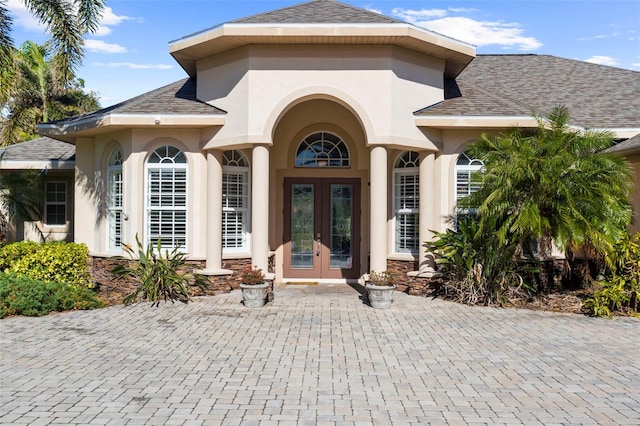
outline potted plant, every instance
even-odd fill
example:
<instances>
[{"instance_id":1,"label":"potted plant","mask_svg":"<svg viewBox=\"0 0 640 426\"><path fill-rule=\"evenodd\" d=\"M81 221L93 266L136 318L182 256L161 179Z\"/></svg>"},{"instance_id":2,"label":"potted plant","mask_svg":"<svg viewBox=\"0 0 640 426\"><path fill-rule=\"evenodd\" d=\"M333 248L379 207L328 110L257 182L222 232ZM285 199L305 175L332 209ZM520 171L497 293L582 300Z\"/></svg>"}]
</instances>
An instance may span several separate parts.
<instances>
[{"instance_id":1,"label":"potted plant","mask_svg":"<svg viewBox=\"0 0 640 426\"><path fill-rule=\"evenodd\" d=\"M261 269L253 266L254 265L248 265L242 270L240 275L241 279L240 287L242 292L243 302L246 307L260 307L264 306L266 299L268 284L265 280L265 276Z\"/></svg>"},{"instance_id":2,"label":"potted plant","mask_svg":"<svg viewBox=\"0 0 640 426\"><path fill-rule=\"evenodd\" d=\"M377 272L372 270L369 275L366 285L370 305L374 308L380 309L389 308L391 305L393 292L396 288L394 276L387 271Z\"/></svg>"}]
</instances>

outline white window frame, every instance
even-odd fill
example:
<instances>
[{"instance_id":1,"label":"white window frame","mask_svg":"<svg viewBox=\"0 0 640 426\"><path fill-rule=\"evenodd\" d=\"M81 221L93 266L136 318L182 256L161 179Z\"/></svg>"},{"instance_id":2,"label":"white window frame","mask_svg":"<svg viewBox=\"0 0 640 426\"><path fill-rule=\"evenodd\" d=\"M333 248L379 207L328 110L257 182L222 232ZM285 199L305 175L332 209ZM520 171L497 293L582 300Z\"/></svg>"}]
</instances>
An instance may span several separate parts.
<instances>
[{"instance_id":1,"label":"white window frame","mask_svg":"<svg viewBox=\"0 0 640 426\"><path fill-rule=\"evenodd\" d=\"M120 249L123 243L123 212L124 196L123 192L124 186L124 179L122 161L122 155L120 149L114 149L111 153L107 165L106 203L107 211L107 249L111 251Z\"/></svg>"},{"instance_id":2,"label":"white window frame","mask_svg":"<svg viewBox=\"0 0 640 426\"><path fill-rule=\"evenodd\" d=\"M460 199L478 191L480 188L473 187L471 184L473 173L482 172L484 168L484 164L481 160L471 157L465 151L457 156L454 175L454 198L456 202L454 217L461 215L473 215L476 213L475 209L460 209L457 207L457 203ZM467 189L464 194L463 194L458 191L459 177L459 173L466 173L466 185ZM463 156L467 159L468 163L467 165L462 165L458 164L460 160Z\"/></svg>"},{"instance_id":3,"label":"white window frame","mask_svg":"<svg viewBox=\"0 0 640 426\"><path fill-rule=\"evenodd\" d=\"M170 145L164 145L155 149L145 161L145 229L144 242L145 246L152 245L157 247L157 236L151 234L151 225L152 227L151 215L156 212L160 214L167 212L182 213L184 217L184 221L169 221L168 225L173 229L169 237L171 244L161 244L161 250L172 250L180 245L180 252L187 252L189 231L188 222L188 213L187 208L189 204L188 190L189 186L189 181L188 164L185 153L177 147ZM151 172L158 172L160 177L162 177L162 172L168 170L172 170L175 178L176 171L180 171L184 172L184 193L174 192L169 193L172 195L184 195L184 206L178 205L152 205L151 200L151 196L155 194L162 198L163 191L159 190L152 193L152 185ZM177 153L171 157L161 154L161 150L167 151L169 147L177 150ZM154 154L161 158L161 162L157 163L151 163L149 162ZM184 233L176 233L176 226L182 226L184 229ZM158 234L163 240L167 234L160 231ZM168 223L160 219L158 222L160 227ZM182 155L184 161L176 162L176 158ZM172 186L175 187L176 181L172 180ZM163 179L159 179L160 186Z\"/></svg>"},{"instance_id":4,"label":"white window frame","mask_svg":"<svg viewBox=\"0 0 640 426\"><path fill-rule=\"evenodd\" d=\"M419 170L419 154L414 151L404 151L398 157L394 165L393 174L393 192L392 196L393 202L393 253L398 254L406 254L417 255L420 249L419 232L419 181L420 177ZM415 234L411 240L415 240L415 247L408 248L400 246L405 244L400 240L401 234L399 229L400 223L399 218L402 216L413 216L415 223ZM406 202L398 192L399 187L402 185L400 181L402 176L415 176L415 190L414 188L415 198L414 206L407 207ZM409 163L403 156L409 155ZM415 156L412 160L411 156Z\"/></svg>"},{"instance_id":5,"label":"white window frame","mask_svg":"<svg viewBox=\"0 0 640 426\"><path fill-rule=\"evenodd\" d=\"M250 231L249 233L251 214L251 193L250 184L251 180L249 163L245 155L241 151L235 150L233 151L225 151L223 155L223 164L222 169L223 173L222 186L222 205L221 242L223 255L243 254L250 253ZM226 246L227 239L225 232L227 225L225 222L227 214L232 214L234 213L240 213L242 218L240 225L242 242L240 246ZM242 176L244 190L241 197L244 202L242 206L229 206L225 185L230 175ZM230 236L233 241L237 236Z\"/></svg>"},{"instance_id":6,"label":"white window frame","mask_svg":"<svg viewBox=\"0 0 640 426\"><path fill-rule=\"evenodd\" d=\"M44 207L43 224L48 227L63 227L67 225L68 215L68 187L66 181L53 180L45 182ZM50 206L60 206L61 204L64 208L64 223L48 223L48 219L49 209ZM61 192L56 190L55 194L64 193L64 200L62 201L55 200L50 202L49 197L50 192L48 186L56 184L54 185L62 184L65 191Z\"/></svg>"}]
</instances>

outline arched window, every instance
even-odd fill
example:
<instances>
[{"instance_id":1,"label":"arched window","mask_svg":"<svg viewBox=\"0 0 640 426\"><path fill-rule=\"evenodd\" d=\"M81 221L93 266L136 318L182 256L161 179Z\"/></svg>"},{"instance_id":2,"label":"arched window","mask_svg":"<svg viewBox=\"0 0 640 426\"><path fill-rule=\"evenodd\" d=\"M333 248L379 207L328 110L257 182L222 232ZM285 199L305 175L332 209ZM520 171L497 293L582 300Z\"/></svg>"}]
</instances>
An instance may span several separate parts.
<instances>
[{"instance_id":1,"label":"arched window","mask_svg":"<svg viewBox=\"0 0 640 426\"><path fill-rule=\"evenodd\" d=\"M108 249L112 250L120 248L122 244L123 192L122 154L118 149L114 149L111 153L107 165L107 190L106 194L107 208L107 217Z\"/></svg>"},{"instance_id":2,"label":"arched window","mask_svg":"<svg viewBox=\"0 0 640 426\"><path fill-rule=\"evenodd\" d=\"M481 160L472 158L465 152L460 154L457 161L455 169L456 175L456 181L455 185L456 191L456 201L477 191L480 187L484 165Z\"/></svg>"},{"instance_id":3,"label":"arched window","mask_svg":"<svg viewBox=\"0 0 640 426\"><path fill-rule=\"evenodd\" d=\"M227 253L236 252L248 252L249 198L249 165L245 156L238 150L223 152L222 206L222 243L223 251Z\"/></svg>"},{"instance_id":4,"label":"arched window","mask_svg":"<svg viewBox=\"0 0 640 426\"><path fill-rule=\"evenodd\" d=\"M299 144L296 154L295 167L333 167L346 168L350 167L350 156L346 144L336 135L326 132L318 132L307 137Z\"/></svg>"},{"instance_id":5,"label":"arched window","mask_svg":"<svg viewBox=\"0 0 640 426\"><path fill-rule=\"evenodd\" d=\"M416 254L419 248L419 153L412 151L406 151L399 156L394 165L393 175L394 183L393 191L394 231L394 251L397 253L411 253Z\"/></svg>"},{"instance_id":6,"label":"arched window","mask_svg":"<svg viewBox=\"0 0 640 426\"><path fill-rule=\"evenodd\" d=\"M150 155L146 163L146 244L156 244L159 239L163 249L169 249L186 246L187 226L187 162L184 153L176 147L170 146L161 146Z\"/></svg>"}]
</instances>

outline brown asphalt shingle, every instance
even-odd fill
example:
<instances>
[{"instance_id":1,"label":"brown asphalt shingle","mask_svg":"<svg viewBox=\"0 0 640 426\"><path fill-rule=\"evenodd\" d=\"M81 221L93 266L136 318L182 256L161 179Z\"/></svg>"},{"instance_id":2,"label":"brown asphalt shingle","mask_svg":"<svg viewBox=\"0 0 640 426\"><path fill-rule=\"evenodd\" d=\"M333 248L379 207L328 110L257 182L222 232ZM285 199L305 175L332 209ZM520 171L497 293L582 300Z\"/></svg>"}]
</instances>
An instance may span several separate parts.
<instances>
[{"instance_id":1,"label":"brown asphalt shingle","mask_svg":"<svg viewBox=\"0 0 640 426\"><path fill-rule=\"evenodd\" d=\"M197 100L196 95L196 78L188 78L170 84L146 93L112 106L90 113L74 117L73 118L50 122L47 124L53 124L63 122L71 124L76 121L89 119L107 114L161 114L168 115L172 114L191 115L210 115L225 114L225 111L219 109L204 102Z\"/></svg>"},{"instance_id":2,"label":"brown asphalt shingle","mask_svg":"<svg viewBox=\"0 0 640 426\"><path fill-rule=\"evenodd\" d=\"M75 161L75 145L47 137L40 138L16 144L0 149L0 161Z\"/></svg>"},{"instance_id":3,"label":"brown asphalt shingle","mask_svg":"<svg viewBox=\"0 0 640 426\"><path fill-rule=\"evenodd\" d=\"M454 82L446 81L445 101L418 111L416 115L427 116L455 115L460 116L528 115L533 112L545 117L558 103L568 107L572 117L572 124L588 128L640 128L640 72L546 55L478 55Z\"/></svg>"},{"instance_id":4,"label":"brown asphalt shingle","mask_svg":"<svg viewBox=\"0 0 640 426\"><path fill-rule=\"evenodd\" d=\"M228 22L232 24L313 24L317 23L322 24L344 24L379 23L383 24L396 23L404 23L402 21L380 14L346 4L333 0L317 0L267 12Z\"/></svg>"}]
</instances>

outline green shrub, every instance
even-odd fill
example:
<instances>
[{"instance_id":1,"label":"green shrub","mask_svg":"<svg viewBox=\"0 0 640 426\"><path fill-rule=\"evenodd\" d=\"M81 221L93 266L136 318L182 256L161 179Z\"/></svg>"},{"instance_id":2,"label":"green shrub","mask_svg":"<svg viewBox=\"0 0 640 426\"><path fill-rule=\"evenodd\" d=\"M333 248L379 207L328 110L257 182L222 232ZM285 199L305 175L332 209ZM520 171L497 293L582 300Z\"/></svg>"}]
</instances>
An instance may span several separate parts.
<instances>
[{"instance_id":1,"label":"green shrub","mask_svg":"<svg viewBox=\"0 0 640 426\"><path fill-rule=\"evenodd\" d=\"M472 217L461 217L456 231L449 229L443 233L434 232L436 239L426 244L427 250L436 255L436 260L447 277L444 286L445 294L459 302L473 305L478 304L490 305L495 304L504 305L514 298L527 297L532 290L525 282L523 276L537 268L518 261L517 256L519 245L513 241L499 242L495 236L481 231L477 220Z\"/></svg>"},{"instance_id":2,"label":"green shrub","mask_svg":"<svg viewBox=\"0 0 640 426\"><path fill-rule=\"evenodd\" d=\"M40 244L32 241L22 241L6 245L0 249L0 271L7 271L15 263L19 260L38 251L40 247Z\"/></svg>"},{"instance_id":3,"label":"green shrub","mask_svg":"<svg viewBox=\"0 0 640 426\"><path fill-rule=\"evenodd\" d=\"M139 299L152 301L152 306L158 306L161 300L173 302L177 300L186 304L190 299L187 287L191 282L203 291L207 289L208 283L203 276L184 272L184 268L190 266L185 260L185 254L181 252L178 246L170 252L166 249L163 255L159 239L156 247L150 244L145 249L136 234L136 241L138 248L137 259L135 259L135 252L130 246L126 245L124 247L131 260L128 264L118 265L111 270L115 278L120 279L131 275L139 284L135 291L125 296L123 303L129 305ZM116 259L125 259L119 255Z\"/></svg>"},{"instance_id":4,"label":"green shrub","mask_svg":"<svg viewBox=\"0 0 640 426\"><path fill-rule=\"evenodd\" d=\"M585 306L593 316L604 316L611 317L613 312L637 309L637 306L631 306L629 302L637 303L637 296L640 291L640 233L631 236L627 236L616 243L612 251L607 258L608 262L607 276L601 283L602 287L594 293L593 297L585 300Z\"/></svg>"},{"instance_id":5,"label":"green shrub","mask_svg":"<svg viewBox=\"0 0 640 426\"><path fill-rule=\"evenodd\" d=\"M37 249L32 252L27 251L33 247L13 249L17 252L23 249L25 253L22 257L13 260L11 266L5 271L47 282L64 282L77 287L92 288L93 286L88 270L89 251L86 245L82 244L59 242L48 242L37 245Z\"/></svg>"},{"instance_id":6,"label":"green shrub","mask_svg":"<svg viewBox=\"0 0 640 426\"><path fill-rule=\"evenodd\" d=\"M0 319L10 315L41 316L54 311L65 311L75 309L93 309L102 307L104 304L93 291L86 288L74 287L65 283L55 282L46 282L12 274L0 273Z\"/></svg>"}]
</instances>

